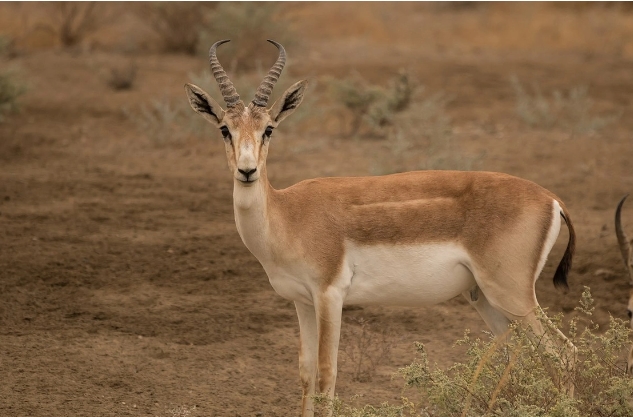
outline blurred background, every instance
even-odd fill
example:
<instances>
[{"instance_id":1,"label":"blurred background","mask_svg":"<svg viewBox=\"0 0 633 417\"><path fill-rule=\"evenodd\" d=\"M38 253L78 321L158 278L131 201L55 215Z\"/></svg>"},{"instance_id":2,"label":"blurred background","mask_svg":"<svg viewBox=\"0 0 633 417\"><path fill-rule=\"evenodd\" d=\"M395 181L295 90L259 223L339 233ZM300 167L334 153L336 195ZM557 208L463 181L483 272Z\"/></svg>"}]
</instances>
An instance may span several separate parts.
<instances>
[{"instance_id":1,"label":"blurred background","mask_svg":"<svg viewBox=\"0 0 633 417\"><path fill-rule=\"evenodd\" d=\"M182 86L187 82L197 84L222 102L208 67L207 50L216 40L231 39L217 54L244 101L249 101L278 54L267 38L284 44L289 60L270 102L300 78L311 83L304 103L275 133L268 159L270 181L277 189L316 176L377 175L419 169L498 170L535 181L564 199L579 234L569 293L555 291L550 281L568 238L563 230L537 288L541 305L572 318L584 284L591 287L596 303L595 321L606 325L611 315L625 319L629 286L615 238L613 214L620 197L633 191L633 7L628 3L529 3L444 2L428 3L170 3L0 2L0 352L0 371L6 380L0 387L0 414L39 416L76 415L229 415L278 416L299 413L300 393L297 358L298 326L293 305L275 294L258 262L243 245L234 227L230 179L220 135L189 108ZM464 353L452 345L467 329L479 334L486 326L462 298L426 309L360 308L345 310L338 388L339 395L365 394L364 402L399 399L401 383L390 379L392 373L414 359L413 341L425 342L431 359L446 367ZM365 351L370 368L358 366L359 347L369 339L376 351ZM633 235L633 201L622 210L625 228Z\"/></svg>"}]
</instances>

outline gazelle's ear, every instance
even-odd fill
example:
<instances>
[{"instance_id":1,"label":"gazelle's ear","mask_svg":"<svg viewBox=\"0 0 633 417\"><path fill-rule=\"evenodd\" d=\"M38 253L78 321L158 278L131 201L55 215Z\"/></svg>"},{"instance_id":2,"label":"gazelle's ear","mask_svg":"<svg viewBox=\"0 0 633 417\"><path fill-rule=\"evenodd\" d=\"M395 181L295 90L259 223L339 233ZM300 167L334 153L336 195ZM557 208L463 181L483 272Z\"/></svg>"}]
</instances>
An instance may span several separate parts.
<instances>
[{"instance_id":1,"label":"gazelle's ear","mask_svg":"<svg viewBox=\"0 0 633 417\"><path fill-rule=\"evenodd\" d=\"M224 116L225 112L213 98L203 90L195 85L186 83L184 87L189 100L189 102L194 111L203 116L208 121L218 127Z\"/></svg>"},{"instance_id":2,"label":"gazelle's ear","mask_svg":"<svg viewBox=\"0 0 633 417\"><path fill-rule=\"evenodd\" d=\"M294 112L294 111L302 102L304 93L308 83L307 80L302 80L289 87L270 109L269 114L274 123L278 123L280 122Z\"/></svg>"}]
</instances>

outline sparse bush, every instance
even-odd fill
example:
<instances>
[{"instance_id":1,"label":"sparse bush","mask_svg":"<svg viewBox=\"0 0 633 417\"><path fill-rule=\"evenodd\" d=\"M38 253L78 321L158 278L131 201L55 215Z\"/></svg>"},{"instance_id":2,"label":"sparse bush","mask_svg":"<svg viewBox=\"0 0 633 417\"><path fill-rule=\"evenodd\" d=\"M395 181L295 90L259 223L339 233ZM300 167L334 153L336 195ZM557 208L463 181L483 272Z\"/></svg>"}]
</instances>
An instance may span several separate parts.
<instances>
[{"instance_id":1,"label":"sparse bush","mask_svg":"<svg viewBox=\"0 0 633 417\"><path fill-rule=\"evenodd\" d=\"M159 38L161 45L161 49L166 52L186 53L192 55L196 53L200 39L201 32L209 18L210 11L215 7L215 3L185 2L154 2L142 8L141 11Z\"/></svg>"},{"instance_id":2,"label":"sparse bush","mask_svg":"<svg viewBox=\"0 0 633 417\"><path fill-rule=\"evenodd\" d=\"M15 111L18 107L18 98L25 93L26 89L25 85L20 82L12 72L8 71L2 71L0 74L0 123L4 120L6 114L10 112Z\"/></svg>"},{"instance_id":3,"label":"sparse bush","mask_svg":"<svg viewBox=\"0 0 633 417\"><path fill-rule=\"evenodd\" d=\"M142 105L137 112L124 109L125 114L137 127L137 129L155 143L165 143L182 137L182 133L177 130L183 126L177 122L182 121L184 114L183 109L167 100L154 100L148 105Z\"/></svg>"},{"instance_id":4,"label":"sparse bush","mask_svg":"<svg viewBox=\"0 0 633 417\"><path fill-rule=\"evenodd\" d=\"M57 37L62 45L66 47L76 46L84 40L87 35L94 32L110 22L113 16L105 12L103 5L96 2L71 2L64 1L60 2L52 2L48 4L51 9L50 18L51 20L40 25L43 29L54 33Z\"/></svg>"},{"instance_id":5,"label":"sparse bush","mask_svg":"<svg viewBox=\"0 0 633 417\"><path fill-rule=\"evenodd\" d=\"M14 38L4 35L0 35L0 58L5 57L13 57L16 55L15 40Z\"/></svg>"},{"instance_id":6,"label":"sparse bush","mask_svg":"<svg viewBox=\"0 0 633 417\"><path fill-rule=\"evenodd\" d=\"M142 105L136 110L124 109L123 112L127 119L136 125L138 131L156 144L164 144L181 140L190 137L202 138L210 134L209 124L201 117L193 111L186 100L173 101L166 99L156 99L146 104Z\"/></svg>"},{"instance_id":7,"label":"sparse bush","mask_svg":"<svg viewBox=\"0 0 633 417\"><path fill-rule=\"evenodd\" d=\"M405 387L416 389L423 400L416 407L405 399L402 406L391 406L384 404L377 408L367 406L361 409L347 406L338 398L333 402L319 398L318 403L329 407L337 417L368 416L415 415L441 417L466 416L514 416L518 417L609 416L623 417L633 415L633 379L626 375L626 349L629 344L629 329L624 321L612 318L608 330L598 335L599 326L590 319L594 305L589 290L586 286L579 307L580 317L573 318L569 324L570 339L578 349L577 356L569 358L560 350L555 355L538 348L544 340L516 323L511 324L507 337L484 341L466 335L456 343L466 347L468 359L444 370L430 364L423 344L416 344L419 358L412 364L398 371L405 381ZM556 327L561 325L562 315L549 320L542 313L539 318L549 338L555 338ZM563 381L570 380L575 384L575 395L572 399L565 391ZM559 377L553 379L547 369L552 366L556 367ZM576 366L572 369L566 365L575 360ZM411 409L418 409L420 414L414 414Z\"/></svg>"},{"instance_id":8,"label":"sparse bush","mask_svg":"<svg viewBox=\"0 0 633 417\"><path fill-rule=\"evenodd\" d=\"M357 72L345 79L332 81L331 86L335 99L351 112L352 120L349 135L353 136L357 134L361 126L362 121L366 122L373 131L384 133L384 128L392 125L395 115L406 110L410 106L412 96L416 88L406 71L400 71L396 77L390 80L386 88L368 83Z\"/></svg>"},{"instance_id":9,"label":"sparse bush","mask_svg":"<svg viewBox=\"0 0 633 417\"><path fill-rule=\"evenodd\" d=\"M394 339L385 329L377 330L365 319L360 318L355 320L353 325L345 326L342 332L341 342L345 356L343 370L348 369L352 376L353 380L361 382L371 381L376 372L377 367L389 360L392 348L394 344Z\"/></svg>"},{"instance_id":10,"label":"sparse bush","mask_svg":"<svg viewBox=\"0 0 633 417\"><path fill-rule=\"evenodd\" d=\"M352 118L350 131L348 133L349 137L357 134L361 126L362 120L368 113L371 106L383 95L383 91L378 87L370 85L356 73L350 77L342 80L334 80L331 85L334 93L335 99L351 112Z\"/></svg>"},{"instance_id":11,"label":"sparse bush","mask_svg":"<svg viewBox=\"0 0 633 417\"><path fill-rule=\"evenodd\" d=\"M570 89L566 94L559 91L554 91L549 99L541 91L540 87L535 82L532 95L525 89L516 76L512 76L511 82L517 96L517 113L522 121L535 128L558 128L567 130L574 134L584 134L596 132L616 121L619 115L607 115L599 116L594 114L592 100L588 94L588 88L584 86L577 86Z\"/></svg>"},{"instance_id":12,"label":"sparse bush","mask_svg":"<svg viewBox=\"0 0 633 417\"><path fill-rule=\"evenodd\" d=\"M134 62L130 62L125 65L118 67L113 67L110 69L109 76L107 80L108 85L113 89L118 91L121 90L128 90L132 88L134 84L136 78L137 72L137 67Z\"/></svg>"},{"instance_id":13,"label":"sparse bush","mask_svg":"<svg viewBox=\"0 0 633 417\"><path fill-rule=\"evenodd\" d=\"M441 92L427 96L419 94L411 99L411 103L405 111L395 114L387 139L386 147L392 158L384 158L384 153L375 162L372 168L372 174L385 174L410 170L423 169L427 170L436 169L445 169L468 170L476 169L478 165L484 158L485 154L473 155L464 150L459 138L454 135L450 118L446 111L446 107L451 99ZM418 92L423 93L423 89L419 88Z\"/></svg>"},{"instance_id":14,"label":"sparse bush","mask_svg":"<svg viewBox=\"0 0 633 417\"><path fill-rule=\"evenodd\" d=\"M265 2L221 2L210 17L209 22L200 33L200 53L206 56L211 45L217 41L230 38L231 43L223 46L219 54L223 54L225 50L230 50L231 61L224 67L232 72L238 71L245 72L263 68L264 75L268 70L268 66L275 62L276 56L274 52L275 48L263 40L272 39L282 44L287 49L297 44L288 23L284 22L280 7L277 3Z\"/></svg>"}]
</instances>

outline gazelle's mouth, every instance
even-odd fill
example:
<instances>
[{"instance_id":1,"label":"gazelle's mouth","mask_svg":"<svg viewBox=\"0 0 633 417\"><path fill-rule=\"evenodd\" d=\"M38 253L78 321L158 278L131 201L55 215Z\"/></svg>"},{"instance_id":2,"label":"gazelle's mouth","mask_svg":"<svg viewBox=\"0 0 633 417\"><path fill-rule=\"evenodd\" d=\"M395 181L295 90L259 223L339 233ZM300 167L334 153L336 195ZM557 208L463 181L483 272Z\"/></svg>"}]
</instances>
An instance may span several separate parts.
<instances>
[{"instance_id":1,"label":"gazelle's mouth","mask_svg":"<svg viewBox=\"0 0 633 417\"><path fill-rule=\"evenodd\" d=\"M236 178L238 181L244 185L249 186L251 185L258 180L258 178L245 180L244 179Z\"/></svg>"}]
</instances>

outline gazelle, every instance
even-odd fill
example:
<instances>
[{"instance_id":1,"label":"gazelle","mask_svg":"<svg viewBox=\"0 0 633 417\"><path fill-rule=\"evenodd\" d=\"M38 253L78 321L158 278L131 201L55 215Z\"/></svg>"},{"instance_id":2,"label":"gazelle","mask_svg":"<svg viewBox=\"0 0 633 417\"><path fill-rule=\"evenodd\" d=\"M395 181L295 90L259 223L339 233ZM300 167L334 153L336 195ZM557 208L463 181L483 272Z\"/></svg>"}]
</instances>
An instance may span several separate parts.
<instances>
[{"instance_id":1,"label":"gazelle","mask_svg":"<svg viewBox=\"0 0 633 417\"><path fill-rule=\"evenodd\" d=\"M260 85L252 102L245 106L216 57L216 48L227 41L219 41L210 48L210 66L227 106L226 111L200 87L186 83L185 90L192 108L221 131L234 184L234 212L237 229L245 245L260 262L276 292L295 304L300 326L299 371L303 389L302 416L313 416L311 397L317 390L333 397L337 372L337 356L343 306L351 304L421 306L437 304L461 294L471 303L496 336L503 334L512 319L529 324L537 335L544 335L544 330L535 314L538 304L535 294L535 283L558 236L563 218L569 230L569 243L554 276L555 287L566 287L575 243L575 235L568 211L558 197L530 181L499 173L442 171L421 171L374 177L319 178L304 181L282 190L273 189L267 178L266 159L274 129L301 104L307 82L300 81L289 87L271 107L267 107L269 97L286 61L286 52L280 44L270 40L279 50L278 59ZM559 331L558 336L547 342L575 349Z\"/></svg>"},{"instance_id":2,"label":"gazelle","mask_svg":"<svg viewBox=\"0 0 633 417\"><path fill-rule=\"evenodd\" d=\"M633 240L629 241L622 226L621 217L621 213L622 207L628 195L628 194L622 198L617 207L615 215L615 225L616 233L620 249L629 277L629 283L633 286ZM630 291L627 311L631 327L633 330L633 287ZM628 356L627 373L633 374L633 346L632 346Z\"/></svg>"}]
</instances>

